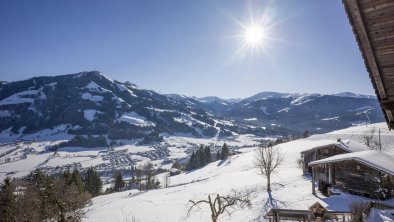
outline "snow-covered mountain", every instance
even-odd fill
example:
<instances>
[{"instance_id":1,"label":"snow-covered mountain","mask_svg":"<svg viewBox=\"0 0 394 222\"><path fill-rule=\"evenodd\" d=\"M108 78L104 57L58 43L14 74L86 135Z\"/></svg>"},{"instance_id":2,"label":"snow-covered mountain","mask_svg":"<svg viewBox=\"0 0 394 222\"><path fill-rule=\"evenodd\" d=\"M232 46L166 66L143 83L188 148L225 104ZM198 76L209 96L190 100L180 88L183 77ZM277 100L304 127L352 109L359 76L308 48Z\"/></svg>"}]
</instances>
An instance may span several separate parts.
<instances>
[{"instance_id":1,"label":"snow-covered mountain","mask_svg":"<svg viewBox=\"0 0 394 222\"><path fill-rule=\"evenodd\" d=\"M77 135L71 143L91 147L108 145L110 142L115 144L122 140L139 139L144 143L161 140L160 133L167 133L171 134L178 133L189 134L196 137L213 137L219 131L214 127L215 121L203 110L194 108L187 104L150 90L139 89L137 86L127 82L123 83L113 80L96 71L51 77L37 77L22 81L6 83L0 86L0 128L1 134L16 137L28 134L36 134L45 129L57 129L67 134ZM87 136L93 136L89 140L95 142L87 142Z\"/></svg>"},{"instance_id":2,"label":"snow-covered mountain","mask_svg":"<svg viewBox=\"0 0 394 222\"><path fill-rule=\"evenodd\" d=\"M68 145L80 145L88 147L109 146L119 144L123 140L137 139L142 143L162 141L162 135L167 134L174 135L178 134L189 135L193 137L213 137L217 135L223 137L239 134L253 134L261 136L300 134L306 129L313 133L318 132L326 132L365 122L376 122L383 121L383 116L376 98L348 93L332 95L263 92L242 100L237 99L229 100L216 97L210 97L198 98L175 94L163 94L150 90L141 89L129 82L122 83L111 79L96 71L50 77L38 77L16 82L3 82L0 86L0 141L11 141L17 139L24 139L28 135L34 134L37 138L44 131L50 129L52 134L63 133L75 136Z\"/></svg>"},{"instance_id":3,"label":"snow-covered mountain","mask_svg":"<svg viewBox=\"0 0 394 222\"><path fill-rule=\"evenodd\" d=\"M207 97L199 97L201 98L193 97L197 100L201 102L206 103L218 102L226 104L230 104L238 102L242 100L243 99L237 98L225 99L217 97L218 96L209 96Z\"/></svg>"},{"instance_id":4,"label":"snow-covered mountain","mask_svg":"<svg viewBox=\"0 0 394 222\"><path fill-rule=\"evenodd\" d=\"M199 107L218 116L233 120L237 122L252 125L258 127L280 126L294 132L300 132L307 129L313 132L326 132L333 130L347 127L365 122L378 122L383 121L382 111L376 98L372 96L361 95L352 93L344 93L332 95L328 95L313 93L289 93L263 92L234 103L227 103L218 99L207 100Z\"/></svg>"},{"instance_id":5,"label":"snow-covered mountain","mask_svg":"<svg viewBox=\"0 0 394 222\"><path fill-rule=\"evenodd\" d=\"M366 95L360 94L349 92L340 92L342 93L333 94L331 94L335 96L346 97L361 98L376 98L376 96L372 95Z\"/></svg>"},{"instance_id":6,"label":"snow-covered mountain","mask_svg":"<svg viewBox=\"0 0 394 222\"><path fill-rule=\"evenodd\" d=\"M223 114L227 117L241 121L241 119L248 120L251 118L257 118L254 122L258 126L267 126L273 124L277 124L296 131L301 131L305 128L315 132L321 130L324 132L341 128L345 128L358 123L367 122L378 122L383 121L382 113L378 101L372 98L337 97L339 96L316 94L288 94L280 97L264 98L251 101L242 101L235 104Z\"/></svg>"},{"instance_id":7,"label":"snow-covered mountain","mask_svg":"<svg viewBox=\"0 0 394 222\"><path fill-rule=\"evenodd\" d=\"M277 98L286 97L292 94L288 93L286 93L272 92L266 91L268 92L264 92L258 93L250 97L244 99L244 101L248 101L249 102L262 99Z\"/></svg>"}]
</instances>

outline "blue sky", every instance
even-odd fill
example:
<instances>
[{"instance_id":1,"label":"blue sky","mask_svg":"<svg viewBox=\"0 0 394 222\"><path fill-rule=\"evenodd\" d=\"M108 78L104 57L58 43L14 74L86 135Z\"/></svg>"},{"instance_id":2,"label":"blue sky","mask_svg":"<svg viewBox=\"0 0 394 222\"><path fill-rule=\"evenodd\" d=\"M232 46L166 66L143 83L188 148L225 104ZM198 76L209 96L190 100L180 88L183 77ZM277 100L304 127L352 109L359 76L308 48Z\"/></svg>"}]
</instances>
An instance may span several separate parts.
<instances>
[{"instance_id":1,"label":"blue sky","mask_svg":"<svg viewBox=\"0 0 394 222\"><path fill-rule=\"evenodd\" d=\"M0 6L0 79L8 81L20 80L36 76L60 75L89 70L98 70L119 81L129 81L138 85L142 88L152 89L165 93L177 93L192 96L216 95L224 98L247 97L262 91L335 93L345 91L349 91L366 94L373 94L372 86L342 4L341 0L273 0L269 1L257 0L244 1L238 0L142 0L137 1L79 0L56 1L50 0L24 1L2 0ZM246 50L236 54L245 39L234 37L242 33L242 28L238 23L248 27L251 18L256 18L264 14L270 28L267 32L270 38L263 40L263 48L254 51Z\"/></svg>"}]
</instances>

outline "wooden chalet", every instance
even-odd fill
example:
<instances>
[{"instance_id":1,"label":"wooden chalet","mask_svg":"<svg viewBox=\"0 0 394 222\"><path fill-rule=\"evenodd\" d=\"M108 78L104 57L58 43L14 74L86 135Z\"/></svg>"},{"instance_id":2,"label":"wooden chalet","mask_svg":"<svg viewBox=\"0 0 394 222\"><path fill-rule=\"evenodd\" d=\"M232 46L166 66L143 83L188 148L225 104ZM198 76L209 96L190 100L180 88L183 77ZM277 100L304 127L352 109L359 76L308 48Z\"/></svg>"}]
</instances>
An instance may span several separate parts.
<instances>
[{"instance_id":1,"label":"wooden chalet","mask_svg":"<svg viewBox=\"0 0 394 222\"><path fill-rule=\"evenodd\" d=\"M394 159L392 156L373 150L366 151L363 151L338 155L312 162L308 165L312 167L312 192L315 193L315 185L317 181L319 191L328 196L335 194L339 191L342 191L371 198L380 199L386 199L394 197Z\"/></svg>"},{"instance_id":2,"label":"wooden chalet","mask_svg":"<svg viewBox=\"0 0 394 222\"><path fill-rule=\"evenodd\" d=\"M369 148L364 145L357 142L353 140L345 140L337 139L337 142L330 142L301 152L302 166L304 174L312 174L312 168L307 165L311 162L322 159L342 154L369 150Z\"/></svg>"},{"instance_id":3,"label":"wooden chalet","mask_svg":"<svg viewBox=\"0 0 394 222\"><path fill-rule=\"evenodd\" d=\"M311 206L308 210L304 210L282 209L274 208L269 210L263 218L270 222L289 221L315 222L334 221L351 221L351 216L349 212L341 211L329 211L318 202Z\"/></svg>"},{"instance_id":4,"label":"wooden chalet","mask_svg":"<svg viewBox=\"0 0 394 222\"><path fill-rule=\"evenodd\" d=\"M343 0L343 3L361 52L374 89L384 114L389 129L394 129L394 0Z\"/></svg>"}]
</instances>

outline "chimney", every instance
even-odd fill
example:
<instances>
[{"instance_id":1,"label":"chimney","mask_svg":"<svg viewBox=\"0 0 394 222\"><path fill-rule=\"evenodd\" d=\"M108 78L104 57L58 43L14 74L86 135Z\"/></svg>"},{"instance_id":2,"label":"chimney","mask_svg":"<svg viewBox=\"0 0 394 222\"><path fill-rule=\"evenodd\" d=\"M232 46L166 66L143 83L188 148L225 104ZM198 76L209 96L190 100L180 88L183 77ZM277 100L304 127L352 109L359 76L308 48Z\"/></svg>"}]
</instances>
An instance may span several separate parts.
<instances>
[{"instance_id":1,"label":"chimney","mask_svg":"<svg viewBox=\"0 0 394 222\"><path fill-rule=\"evenodd\" d=\"M337 142L340 143L341 142L341 138L337 138Z\"/></svg>"}]
</instances>

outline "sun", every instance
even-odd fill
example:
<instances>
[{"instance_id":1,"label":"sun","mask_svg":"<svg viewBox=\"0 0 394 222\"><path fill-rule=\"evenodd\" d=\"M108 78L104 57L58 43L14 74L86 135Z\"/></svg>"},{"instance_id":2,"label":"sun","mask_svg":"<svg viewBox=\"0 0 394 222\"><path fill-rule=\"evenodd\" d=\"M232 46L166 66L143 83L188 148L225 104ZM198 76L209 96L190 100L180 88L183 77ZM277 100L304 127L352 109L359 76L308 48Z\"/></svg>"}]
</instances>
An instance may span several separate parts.
<instances>
[{"instance_id":1,"label":"sun","mask_svg":"<svg viewBox=\"0 0 394 222\"><path fill-rule=\"evenodd\" d=\"M226 14L234 24L234 33L224 38L234 39L234 43L238 45L231 58L245 58L251 56L258 58L264 57L269 59L270 57L278 42L287 42L280 38L277 27L280 24L288 18L277 19L275 16L275 11L268 6L263 9L253 9L250 5L250 8L244 19L240 20L228 14Z\"/></svg>"},{"instance_id":2,"label":"sun","mask_svg":"<svg viewBox=\"0 0 394 222\"><path fill-rule=\"evenodd\" d=\"M252 25L250 26L245 28L245 31L243 36L245 42L253 46L262 45L265 37L266 37L266 34L263 28L263 27L256 25Z\"/></svg>"}]
</instances>

